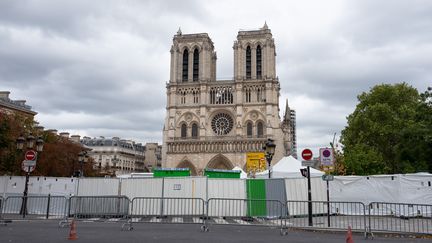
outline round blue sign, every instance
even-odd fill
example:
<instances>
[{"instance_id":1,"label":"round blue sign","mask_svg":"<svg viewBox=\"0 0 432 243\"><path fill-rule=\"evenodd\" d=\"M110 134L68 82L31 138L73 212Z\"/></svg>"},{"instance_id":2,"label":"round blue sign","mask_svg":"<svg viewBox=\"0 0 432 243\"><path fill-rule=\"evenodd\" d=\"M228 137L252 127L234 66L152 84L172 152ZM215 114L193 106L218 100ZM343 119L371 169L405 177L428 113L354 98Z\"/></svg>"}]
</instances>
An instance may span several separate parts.
<instances>
[{"instance_id":1,"label":"round blue sign","mask_svg":"<svg viewBox=\"0 0 432 243\"><path fill-rule=\"evenodd\" d=\"M326 157L330 157L331 153L328 149L327 149L323 151L323 156Z\"/></svg>"}]
</instances>

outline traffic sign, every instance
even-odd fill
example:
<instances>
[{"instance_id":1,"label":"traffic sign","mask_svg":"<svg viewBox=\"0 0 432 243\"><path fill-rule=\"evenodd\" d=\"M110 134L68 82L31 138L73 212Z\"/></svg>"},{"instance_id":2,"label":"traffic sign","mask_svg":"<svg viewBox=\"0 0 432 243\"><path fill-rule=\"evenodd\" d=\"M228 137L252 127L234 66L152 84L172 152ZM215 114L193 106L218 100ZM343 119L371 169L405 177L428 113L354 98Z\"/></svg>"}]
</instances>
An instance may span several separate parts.
<instances>
[{"instance_id":1,"label":"traffic sign","mask_svg":"<svg viewBox=\"0 0 432 243\"><path fill-rule=\"evenodd\" d=\"M23 166L28 167L30 166L35 167L36 165L36 161L34 160L24 160L22 163Z\"/></svg>"},{"instance_id":2,"label":"traffic sign","mask_svg":"<svg viewBox=\"0 0 432 243\"><path fill-rule=\"evenodd\" d=\"M21 165L22 170L28 173L33 172L35 170L36 164L33 166L25 166L28 164L24 163L27 161L26 160L24 160Z\"/></svg>"},{"instance_id":3,"label":"traffic sign","mask_svg":"<svg viewBox=\"0 0 432 243\"><path fill-rule=\"evenodd\" d=\"M334 176L333 175L329 175L325 174L323 175L322 176L322 180L325 181L333 181L334 180Z\"/></svg>"},{"instance_id":4,"label":"traffic sign","mask_svg":"<svg viewBox=\"0 0 432 243\"><path fill-rule=\"evenodd\" d=\"M320 148L320 161L322 166L333 166L334 158L333 154L333 150L330 148Z\"/></svg>"},{"instance_id":5,"label":"traffic sign","mask_svg":"<svg viewBox=\"0 0 432 243\"><path fill-rule=\"evenodd\" d=\"M37 154L34 150L30 150L26 151L25 155L25 159L28 160L36 160Z\"/></svg>"},{"instance_id":6,"label":"traffic sign","mask_svg":"<svg viewBox=\"0 0 432 243\"><path fill-rule=\"evenodd\" d=\"M306 166L315 167L315 165L316 165L318 161L316 160L303 160L301 163L302 166Z\"/></svg>"},{"instance_id":7,"label":"traffic sign","mask_svg":"<svg viewBox=\"0 0 432 243\"><path fill-rule=\"evenodd\" d=\"M309 149L304 149L302 152L302 158L305 160L311 160L313 156L313 154L311 150Z\"/></svg>"}]
</instances>

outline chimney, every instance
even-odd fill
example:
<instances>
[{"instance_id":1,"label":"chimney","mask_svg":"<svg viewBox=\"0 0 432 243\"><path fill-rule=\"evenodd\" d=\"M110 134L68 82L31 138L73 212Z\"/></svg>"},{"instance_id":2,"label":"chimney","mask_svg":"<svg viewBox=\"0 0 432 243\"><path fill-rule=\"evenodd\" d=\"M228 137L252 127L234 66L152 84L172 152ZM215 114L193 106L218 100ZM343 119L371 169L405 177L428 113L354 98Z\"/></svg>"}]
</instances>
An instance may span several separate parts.
<instances>
[{"instance_id":1,"label":"chimney","mask_svg":"<svg viewBox=\"0 0 432 243\"><path fill-rule=\"evenodd\" d=\"M0 91L0 99L3 99L8 100L9 98L9 96L10 92L8 91Z\"/></svg>"},{"instance_id":2,"label":"chimney","mask_svg":"<svg viewBox=\"0 0 432 243\"><path fill-rule=\"evenodd\" d=\"M69 133L67 132L62 132L59 134L61 137L68 138L69 138Z\"/></svg>"},{"instance_id":3,"label":"chimney","mask_svg":"<svg viewBox=\"0 0 432 243\"><path fill-rule=\"evenodd\" d=\"M26 100L14 100L14 104L15 103L21 106L25 106Z\"/></svg>"},{"instance_id":4,"label":"chimney","mask_svg":"<svg viewBox=\"0 0 432 243\"><path fill-rule=\"evenodd\" d=\"M72 135L71 137L71 141L76 143L80 143L80 135Z\"/></svg>"},{"instance_id":5,"label":"chimney","mask_svg":"<svg viewBox=\"0 0 432 243\"><path fill-rule=\"evenodd\" d=\"M54 129L49 129L48 132L50 132L55 135L57 135L58 130Z\"/></svg>"}]
</instances>

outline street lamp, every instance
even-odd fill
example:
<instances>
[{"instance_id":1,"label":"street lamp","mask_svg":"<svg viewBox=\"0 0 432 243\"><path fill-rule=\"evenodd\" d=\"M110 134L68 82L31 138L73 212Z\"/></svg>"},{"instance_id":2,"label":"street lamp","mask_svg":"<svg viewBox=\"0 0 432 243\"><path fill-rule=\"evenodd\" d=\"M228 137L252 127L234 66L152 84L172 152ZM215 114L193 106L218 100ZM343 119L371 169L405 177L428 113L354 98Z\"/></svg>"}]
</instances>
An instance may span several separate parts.
<instances>
[{"instance_id":1,"label":"street lamp","mask_svg":"<svg viewBox=\"0 0 432 243\"><path fill-rule=\"evenodd\" d=\"M263 148L265 152L265 156L268 164L269 178L271 178L271 162L275 152L276 144L274 144L274 140L269 138L265 144L265 145Z\"/></svg>"},{"instance_id":2,"label":"street lamp","mask_svg":"<svg viewBox=\"0 0 432 243\"><path fill-rule=\"evenodd\" d=\"M87 162L88 160L88 158L87 151L81 151L78 155L78 160L80 164L80 177L83 177L84 175L83 164Z\"/></svg>"},{"instance_id":3,"label":"street lamp","mask_svg":"<svg viewBox=\"0 0 432 243\"><path fill-rule=\"evenodd\" d=\"M37 139L30 133L25 139L22 135L16 139L16 146L19 151L23 150L25 142L27 142L27 150L26 150L22 167L26 172L25 188L23 194L23 202L21 207L20 214L22 214L24 219L27 209L27 203L28 187L29 177L33 167L35 167L37 158L37 152L42 152L44 142L41 136ZM34 145L36 141L36 152L32 151Z\"/></svg>"}]
</instances>

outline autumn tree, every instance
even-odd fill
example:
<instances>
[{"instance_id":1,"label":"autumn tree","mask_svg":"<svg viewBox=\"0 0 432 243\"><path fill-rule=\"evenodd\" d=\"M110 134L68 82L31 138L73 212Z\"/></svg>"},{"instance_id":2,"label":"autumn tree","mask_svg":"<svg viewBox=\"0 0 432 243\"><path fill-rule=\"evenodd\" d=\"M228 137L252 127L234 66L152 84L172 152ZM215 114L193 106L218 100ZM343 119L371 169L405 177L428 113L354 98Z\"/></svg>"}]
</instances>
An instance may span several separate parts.
<instances>
[{"instance_id":1,"label":"autumn tree","mask_svg":"<svg viewBox=\"0 0 432 243\"><path fill-rule=\"evenodd\" d=\"M16 148L16 139L21 135L27 135L31 133L36 136L41 136L44 141L44 147L42 152L38 153L37 165L32 175L49 176L61 177L60 176L68 177L72 176L74 172L80 169L80 165L78 162L78 153L84 150L83 146L68 139L57 135L49 131L40 131L34 126L35 122L27 117L16 114L6 114L0 113L0 174L15 175L24 175L21 169L21 164L24 158L24 151L18 151ZM97 174L93 168L93 161L90 161L82 166L85 172L85 176L95 176Z\"/></svg>"},{"instance_id":2,"label":"autumn tree","mask_svg":"<svg viewBox=\"0 0 432 243\"><path fill-rule=\"evenodd\" d=\"M419 94L416 89L404 83L391 85L385 84L374 86L369 92L365 92L358 96L359 103L353 113L348 116L348 124L342 132L341 142L344 146L343 152L347 174L359 174L357 175L392 173L406 173L422 171L431 171L432 137L432 110L430 89L423 94Z\"/></svg>"}]
</instances>

